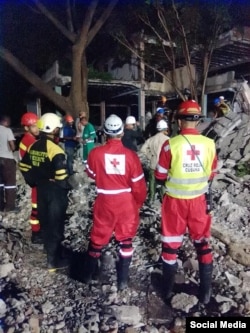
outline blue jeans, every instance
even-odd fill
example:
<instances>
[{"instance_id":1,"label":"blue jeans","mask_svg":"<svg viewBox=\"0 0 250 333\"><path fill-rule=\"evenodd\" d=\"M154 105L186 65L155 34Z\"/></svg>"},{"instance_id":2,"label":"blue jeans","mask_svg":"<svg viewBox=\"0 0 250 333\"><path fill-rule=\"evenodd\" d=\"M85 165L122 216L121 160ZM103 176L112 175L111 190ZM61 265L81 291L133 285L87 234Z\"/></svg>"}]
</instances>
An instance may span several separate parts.
<instances>
[{"instance_id":1,"label":"blue jeans","mask_svg":"<svg viewBox=\"0 0 250 333\"><path fill-rule=\"evenodd\" d=\"M65 147L65 152L67 156L67 170L69 175L72 175L74 173L73 168L74 157L75 151L73 147Z\"/></svg>"}]
</instances>

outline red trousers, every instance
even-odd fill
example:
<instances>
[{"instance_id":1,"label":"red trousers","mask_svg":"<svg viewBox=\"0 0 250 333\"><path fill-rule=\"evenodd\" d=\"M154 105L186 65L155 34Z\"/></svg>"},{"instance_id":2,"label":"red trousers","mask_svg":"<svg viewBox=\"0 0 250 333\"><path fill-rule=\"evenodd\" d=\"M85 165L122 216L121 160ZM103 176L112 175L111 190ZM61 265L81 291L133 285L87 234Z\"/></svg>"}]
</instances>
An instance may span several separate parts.
<instances>
[{"instance_id":1,"label":"red trousers","mask_svg":"<svg viewBox=\"0 0 250 333\"><path fill-rule=\"evenodd\" d=\"M40 226L38 217L37 208L37 188L35 187L34 186L31 190L31 202L32 208L30 218L30 223L32 232L37 232L40 230Z\"/></svg>"},{"instance_id":2,"label":"red trousers","mask_svg":"<svg viewBox=\"0 0 250 333\"><path fill-rule=\"evenodd\" d=\"M93 212L94 215L93 220L93 225L90 236L92 246L100 252L103 247L108 244L113 234L116 240L120 243L121 247L120 254L125 257L128 256L132 256L133 251L132 244L132 240L135 236L139 225L139 210L135 201L131 193L123 193L118 195L105 195L99 194L96 199Z\"/></svg>"},{"instance_id":3,"label":"red trousers","mask_svg":"<svg viewBox=\"0 0 250 333\"><path fill-rule=\"evenodd\" d=\"M194 244L197 254L199 263L211 263L213 259L212 256L212 252L209 243L211 223L211 215L206 213L206 204L205 195L200 196L193 199L178 199L165 195L163 200L162 207L161 239L162 241L162 258L166 263L173 264L176 262L178 249L181 247L184 234L188 232Z\"/></svg>"}]
</instances>

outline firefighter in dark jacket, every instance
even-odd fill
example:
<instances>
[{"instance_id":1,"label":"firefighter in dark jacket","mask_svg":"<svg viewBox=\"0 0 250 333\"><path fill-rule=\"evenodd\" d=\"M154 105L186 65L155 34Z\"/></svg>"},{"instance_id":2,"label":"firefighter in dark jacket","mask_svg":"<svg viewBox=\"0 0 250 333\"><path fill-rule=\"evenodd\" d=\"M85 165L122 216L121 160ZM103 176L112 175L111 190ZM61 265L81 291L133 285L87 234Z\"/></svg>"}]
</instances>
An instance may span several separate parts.
<instances>
[{"instance_id":1,"label":"firefighter in dark jacket","mask_svg":"<svg viewBox=\"0 0 250 333\"><path fill-rule=\"evenodd\" d=\"M66 156L61 147L54 142L55 138L59 135L60 128L62 127L61 119L56 114L50 113L45 113L39 120L37 124L40 131L40 139L31 145L19 164L20 169L27 183L32 187L37 186L38 212L38 216L40 221L43 226L43 233L44 245L47 255L47 266L49 270L65 267L66 263L61 256L61 243L64 237L64 224L68 202L68 192L71 187L68 181L68 177L66 162Z\"/></svg>"}]
</instances>

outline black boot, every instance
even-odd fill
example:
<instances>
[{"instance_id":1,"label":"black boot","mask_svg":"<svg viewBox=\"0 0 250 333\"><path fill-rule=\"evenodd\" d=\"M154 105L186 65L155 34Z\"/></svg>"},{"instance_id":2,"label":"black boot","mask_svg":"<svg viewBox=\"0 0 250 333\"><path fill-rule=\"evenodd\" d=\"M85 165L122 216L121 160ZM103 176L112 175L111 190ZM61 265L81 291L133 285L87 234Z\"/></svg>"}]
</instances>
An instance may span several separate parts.
<instances>
[{"instance_id":1,"label":"black boot","mask_svg":"<svg viewBox=\"0 0 250 333\"><path fill-rule=\"evenodd\" d=\"M55 271L59 269L66 269L69 265L69 263L67 259L63 259L57 256L53 255L54 256L47 255L47 267L50 272L51 272Z\"/></svg>"},{"instance_id":2,"label":"black boot","mask_svg":"<svg viewBox=\"0 0 250 333\"><path fill-rule=\"evenodd\" d=\"M128 278L129 272L129 268L132 258L132 257L127 258L121 257L120 256L119 260L116 265L117 273L117 282L118 290L121 291L127 288Z\"/></svg>"},{"instance_id":3,"label":"black boot","mask_svg":"<svg viewBox=\"0 0 250 333\"><path fill-rule=\"evenodd\" d=\"M98 262L99 258L94 257L89 255L90 254L86 254L86 258L85 258L83 275L81 281L82 282L86 284L90 283L92 279L98 268Z\"/></svg>"},{"instance_id":4,"label":"black boot","mask_svg":"<svg viewBox=\"0 0 250 333\"><path fill-rule=\"evenodd\" d=\"M210 301L210 299L212 291L212 285L211 287L212 281L213 263L209 264L207 264L199 263L200 284L199 291L199 301L204 304L208 304Z\"/></svg>"},{"instance_id":5,"label":"black boot","mask_svg":"<svg viewBox=\"0 0 250 333\"><path fill-rule=\"evenodd\" d=\"M174 285L175 280L175 276L177 269L177 263L176 263L172 265L168 264L163 261L162 265L163 269L163 283L164 299L167 300L172 296L172 292Z\"/></svg>"},{"instance_id":6,"label":"black boot","mask_svg":"<svg viewBox=\"0 0 250 333\"><path fill-rule=\"evenodd\" d=\"M66 269L69 265L69 261L66 259L62 258L61 253L61 247L60 242L57 246L53 243L46 246L47 258L47 267L49 271L55 271L58 269Z\"/></svg>"},{"instance_id":7,"label":"black boot","mask_svg":"<svg viewBox=\"0 0 250 333\"><path fill-rule=\"evenodd\" d=\"M4 200L4 193L3 186L0 186L0 211L3 212L4 210L5 203Z\"/></svg>"}]
</instances>

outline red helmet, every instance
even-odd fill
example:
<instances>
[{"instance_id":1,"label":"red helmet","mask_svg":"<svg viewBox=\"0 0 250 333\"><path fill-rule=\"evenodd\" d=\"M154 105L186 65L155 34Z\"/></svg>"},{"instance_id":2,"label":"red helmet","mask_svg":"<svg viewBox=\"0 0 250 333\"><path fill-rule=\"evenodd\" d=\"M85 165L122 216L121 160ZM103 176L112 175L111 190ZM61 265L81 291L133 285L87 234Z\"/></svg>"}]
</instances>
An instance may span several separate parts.
<instances>
[{"instance_id":1,"label":"red helmet","mask_svg":"<svg viewBox=\"0 0 250 333\"><path fill-rule=\"evenodd\" d=\"M185 119L191 121L195 121L204 116L201 113L201 108L197 102L193 100L186 100L188 101L184 101L179 105L177 114L177 118L180 119Z\"/></svg>"},{"instance_id":2,"label":"red helmet","mask_svg":"<svg viewBox=\"0 0 250 333\"><path fill-rule=\"evenodd\" d=\"M71 123L69 122L74 122L74 120L72 116L70 115L66 115L65 117L65 121Z\"/></svg>"},{"instance_id":3,"label":"red helmet","mask_svg":"<svg viewBox=\"0 0 250 333\"><path fill-rule=\"evenodd\" d=\"M24 114L21 118L21 125L26 126L30 126L36 124L36 123L38 120L38 116L35 114L31 112L28 112Z\"/></svg>"}]
</instances>

